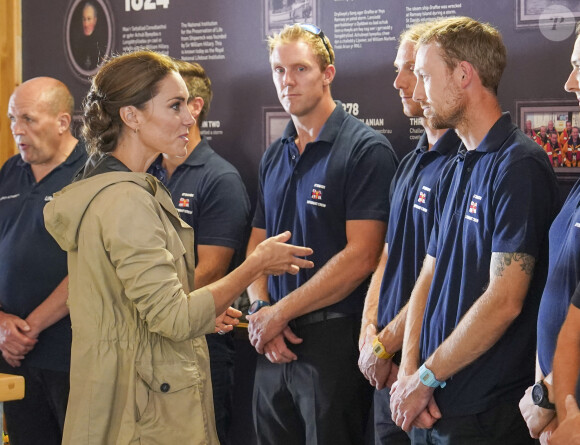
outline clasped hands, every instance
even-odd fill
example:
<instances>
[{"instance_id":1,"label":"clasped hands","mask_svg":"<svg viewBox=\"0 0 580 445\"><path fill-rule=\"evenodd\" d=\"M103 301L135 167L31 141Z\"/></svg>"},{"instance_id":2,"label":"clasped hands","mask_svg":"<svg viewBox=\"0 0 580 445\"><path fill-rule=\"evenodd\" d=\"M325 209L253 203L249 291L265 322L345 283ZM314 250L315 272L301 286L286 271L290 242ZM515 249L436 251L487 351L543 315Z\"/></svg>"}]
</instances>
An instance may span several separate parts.
<instances>
[{"instance_id":1,"label":"clasped hands","mask_svg":"<svg viewBox=\"0 0 580 445\"><path fill-rule=\"evenodd\" d=\"M374 340L377 336L377 330L374 324L368 324L359 341L359 347L360 353L358 363L360 371L378 391L386 387L390 388L397 379L397 374L399 369L397 365L393 363L392 359L380 359L374 354L372 346Z\"/></svg>"},{"instance_id":2,"label":"clasped hands","mask_svg":"<svg viewBox=\"0 0 580 445\"><path fill-rule=\"evenodd\" d=\"M545 409L534 404L531 393L533 387L529 386L525 392L519 403L519 409L528 427L531 438L534 438L540 439L540 442L545 444L552 431L556 428L557 424L556 414L555 410ZM544 383L547 387L551 384L544 379Z\"/></svg>"},{"instance_id":3,"label":"clasped hands","mask_svg":"<svg viewBox=\"0 0 580 445\"><path fill-rule=\"evenodd\" d=\"M419 378L419 372L417 371L410 375L405 375L399 370L398 380L392 385L390 393L391 398L390 405L393 420L397 426L408 432L414 427L427 429L432 427L436 421L441 418L441 413L437 405L433 396L434 388L424 385Z\"/></svg>"},{"instance_id":4,"label":"clasped hands","mask_svg":"<svg viewBox=\"0 0 580 445\"><path fill-rule=\"evenodd\" d=\"M294 334L294 333L288 325L288 321L283 319L277 310L275 306L266 306L255 313L247 316L249 323L248 329L250 342L255 347L257 352L265 355L268 360L273 363L288 363L297 359L297 355L289 349L286 343L288 341L293 344L300 344L303 340Z\"/></svg>"},{"instance_id":5,"label":"clasped hands","mask_svg":"<svg viewBox=\"0 0 580 445\"><path fill-rule=\"evenodd\" d=\"M15 315L0 312L0 348L3 357L8 364L13 367L19 367L22 361L29 352L33 349L37 342L38 331L25 320Z\"/></svg>"}]
</instances>

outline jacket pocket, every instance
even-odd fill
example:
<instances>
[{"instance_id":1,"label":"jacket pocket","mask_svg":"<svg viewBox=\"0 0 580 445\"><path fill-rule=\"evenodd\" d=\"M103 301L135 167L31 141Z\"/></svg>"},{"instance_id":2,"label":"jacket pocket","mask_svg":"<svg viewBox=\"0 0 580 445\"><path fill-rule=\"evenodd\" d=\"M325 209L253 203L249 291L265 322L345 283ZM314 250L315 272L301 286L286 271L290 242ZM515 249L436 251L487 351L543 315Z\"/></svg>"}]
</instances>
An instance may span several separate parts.
<instances>
[{"instance_id":1,"label":"jacket pocket","mask_svg":"<svg viewBox=\"0 0 580 445\"><path fill-rule=\"evenodd\" d=\"M173 363L136 364L137 377L136 386L136 400L138 431L138 435L142 443L157 443L158 437L163 437L166 443L182 443L182 444L211 442L211 429L207 421L206 405L204 401L205 397L212 394L206 394L206 384L202 379L198 369L194 362L185 361ZM200 440L191 441L191 437L196 437Z\"/></svg>"},{"instance_id":2,"label":"jacket pocket","mask_svg":"<svg viewBox=\"0 0 580 445\"><path fill-rule=\"evenodd\" d=\"M141 418L145 412L152 396L161 397L166 394L172 394L193 386L199 386L202 384L200 374L194 362L187 362L182 362L136 364L137 379L136 386L136 401L138 418Z\"/></svg>"}]
</instances>

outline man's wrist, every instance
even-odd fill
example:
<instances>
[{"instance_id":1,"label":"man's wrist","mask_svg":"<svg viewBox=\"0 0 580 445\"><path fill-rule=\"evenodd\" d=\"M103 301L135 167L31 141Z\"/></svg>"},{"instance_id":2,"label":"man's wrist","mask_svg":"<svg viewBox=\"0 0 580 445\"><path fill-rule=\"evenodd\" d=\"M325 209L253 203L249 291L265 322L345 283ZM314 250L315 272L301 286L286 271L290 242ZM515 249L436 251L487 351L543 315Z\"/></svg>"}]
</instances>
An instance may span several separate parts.
<instances>
[{"instance_id":1,"label":"man's wrist","mask_svg":"<svg viewBox=\"0 0 580 445\"><path fill-rule=\"evenodd\" d=\"M263 300L259 299L252 302L248 310L248 315L251 315L256 313L263 308L267 306L270 306L270 302Z\"/></svg>"},{"instance_id":2,"label":"man's wrist","mask_svg":"<svg viewBox=\"0 0 580 445\"><path fill-rule=\"evenodd\" d=\"M536 384L533 385L531 393L531 397L534 404L542 408L555 411L555 404L550 401L549 390L546 384L543 380L539 380Z\"/></svg>"},{"instance_id":3,"label":"man's wrist","mask_svg":"<svg viewBox=\"0 0 580 445\"><path fill-rule=\"evenodd\" d=\"M443 388L446 386L446 382L437 380L434 373L430 369L426 367L424 362L419 369L419 378L421 382L426 386L433 388L437 388L438 387Z\"/></svg>"},{"instance_id":4,"label":"man's wrist","mask_svg":"<svg viewBox=\"0 0 580 445\"><path fill-rule=\"evenodd\" d=\"M283 298L276 302L276 310L274 316L277 321L281 325L286 325L292 320L303 314L297 314L295 311L296 308L293 304L293 300L289 297L290 293Z\"/></svg>"},{"instance_id":5,"label":"man's wrist","mask_svg":"<svg viewBox=\"0 0 580 445\"><path fill-rule=\"evenodd\" d=\"M395 354L387 351L384 346L381 342L378 336L374 338L372 345L372 351L373 353L377 358L387 360L392 358Z\"/></svg>"},{"instance_id":6,"label":"man's wrist","mask_svg":"<svg viewBox=\"0 0 580 445\"><path fill-rule=\"evenodd\" d=\"M376 322L369 319L367 319L363 318L361 322L361 334L362 336L366 335L368 328L372 326L373 327L375 332L377 331L377 327Z\"/></svg>"},{"instance_id":7,"label":"man's wrist","mask_svg":"<svg viewBox=\"0 0 580 445\"><path fill-rule=\"evenodd\" d=\"M368 314L364 314L363 312L363 315L361 319L361 325L366 326L367 326L372 324L376 329L377 325L377 317L375 313L374 315Z\"/></svg>"},{"instance_id":8,"label":"man's wrist","mask_svg":"<svg viewBox=\"0 0 580 445\"><path fill-rule=\"evenodd\" d=\"M378 333L379 340L385 348L385 350L390 352L394 355L401 350L402 344L402 339L399 340L395 334L391 329L391 325L389 324Z\"/></svg>"}]
</instances>

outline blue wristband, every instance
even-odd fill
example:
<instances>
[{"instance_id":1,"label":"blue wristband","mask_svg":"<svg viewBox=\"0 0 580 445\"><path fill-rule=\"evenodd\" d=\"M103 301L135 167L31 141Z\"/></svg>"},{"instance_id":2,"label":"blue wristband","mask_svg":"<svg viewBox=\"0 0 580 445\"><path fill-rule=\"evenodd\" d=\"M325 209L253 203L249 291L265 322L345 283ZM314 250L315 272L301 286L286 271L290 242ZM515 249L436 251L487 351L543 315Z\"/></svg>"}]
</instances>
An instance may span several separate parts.
<instances>
[{"instance_id":1,"label":"blue wristband","mask_svg":"<svg viewBox=\"0 0 580 445\"><path fill-rule=\"evenodd\" d=\"M430 370L423 364L419 370L419 377L421 382L425 385L429 387L435 388L439 387L443 388L446 386L446 382L441 382L436 379L432 371Z\"/></svg>"}]
</instances>

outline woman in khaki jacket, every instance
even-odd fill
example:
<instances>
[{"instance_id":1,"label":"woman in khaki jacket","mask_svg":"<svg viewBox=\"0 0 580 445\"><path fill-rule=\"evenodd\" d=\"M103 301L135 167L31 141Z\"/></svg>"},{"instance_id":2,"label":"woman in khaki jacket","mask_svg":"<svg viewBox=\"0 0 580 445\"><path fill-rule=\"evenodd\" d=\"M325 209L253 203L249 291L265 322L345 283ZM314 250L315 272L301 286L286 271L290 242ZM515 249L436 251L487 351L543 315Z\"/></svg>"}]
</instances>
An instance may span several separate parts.
<instances>
[{"instance_id":1,"label":"woman in khaki jacket","mask_svg":"<svg viewBox=\"0 0 580 445\"><path fill-rule=\"evenodd\" d=\"M83 133L94 161L86 167L82 179L59 192L45 208L46 227L68 255L69 277L69 305L73 331L71 366L71 384L63 444L217 444L212 402L208 354L204 334L231 329L240 313L228 307L244 288L263 274L297 273L300 267L312 267L312 263L299 257L310 255L311 249L284 244L290 238L287 232L267 240L237 269L223 279L193 292L193 230L180 220L167 191L156 179L145 173L149 163L161 152L173 155L185 155L188 129L195 122L186 105L188 97L187 89L170 58L146 50L112 58L102 66L94 78L86 100Z\"/></svg>"}]
</instances>

